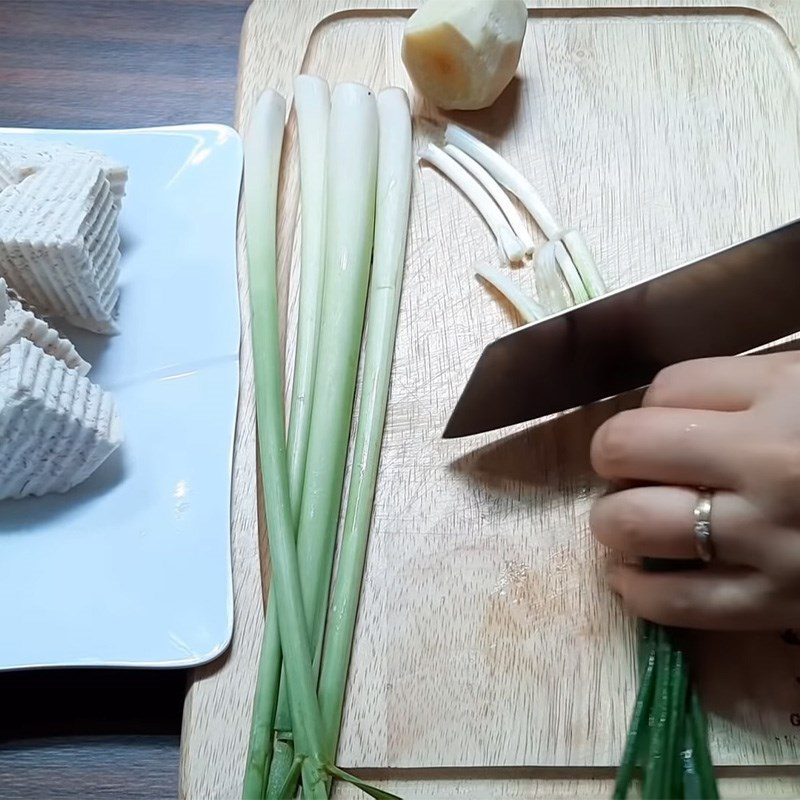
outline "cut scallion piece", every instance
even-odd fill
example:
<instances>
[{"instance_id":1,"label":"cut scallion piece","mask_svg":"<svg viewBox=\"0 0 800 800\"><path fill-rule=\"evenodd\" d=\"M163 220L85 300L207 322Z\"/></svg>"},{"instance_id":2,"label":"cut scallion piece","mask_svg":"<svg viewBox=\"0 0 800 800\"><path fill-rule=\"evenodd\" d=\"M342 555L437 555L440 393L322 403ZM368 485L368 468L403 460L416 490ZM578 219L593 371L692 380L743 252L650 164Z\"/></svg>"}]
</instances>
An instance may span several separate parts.
<instances>
[{"instance_id":1,"label":"cut scallion piece","mask_svg":"<svg viewBox=\"0 0 800 800\"><path fill-rule=\"evenodd\" d=\"M430 144L418 153L419 158L431 164L457 186L467 197L484 219L495 237L503 259L514 263L523 260L526 248L514 233L499 207L489 194L474 177L451 156L435 145Z\"/></svg>"},{"instance_id":2,"label":"cut scallion piece","mask_svg":"<svg viewBox=\"0 0 800 800\"><path fill-rule=\"evenodd\" d=\"M583 237L575 230L565 231L528 180L496 151L460 127L450 124L445 130L445 140L450 147L463 152L488 172L491 177L519 199L534 219L548 240L555 241L564 240L566 258L559 257L559 263L577 303L604 294L606 287ZM581 288L575 280L576 273L580 278Z\"/></svg>"},{"instance_id":3,"label":"cut scallion piece","mask_svg":"<svg viewBox=\"0 0 800 800\"><path fill-rule=\"evenodd\" d=\"M526 295L515 281L497 269L489 265L477 262L473 267L475 273L496 288L512 305L527 324L548 316L547 310L534 300Z\"/></svg>"},{"instance_id":4,"label":"cut scallion piece","mask_svg":"<svg viewBox=\"0 0 800 800\"><path fill-rule=\"evenodd\" d=\"M564 231L562 239L580 275L589 297L594 298L605 294L607 290L606 286L582 234L574 229Z\"/></svg>"},{"instance_id":5,"label":"cut scallion piece","mask_svg":"<svg viewBox=\"0 0 800 800\"><path fill-rule=\"evenodd\" d=\"M446 144L444 148L445 152L452 157L474 177L488 192L501 210L512 230L524 247L526 255L532 255L535 249L533 240L521 215L505 191L489 173L476 161L470 156L452 144Z\"/></svg>"},{"instance_id":6,"label":"cut scallion piece","mask_svg":"<svg viewBox=\"0 0 800 800\"><path fill-rule=\"evenodd\" d=\"M556 261L569 288L572 296L572 304L577 304L586 302L589 298L580 275L577 270L575 265L561 240L557 240L553 242Z\"/></svg>"},{"instance_id":7,"label":"cut scallion piece","mask_svg":"<svg viewBox=\"0 0 800 800\"><path fill-rule=\"evenodd\" d=\"M527 179L497 152L457 125L448 124L445 131L445 142L454 145L481 164L492 176L497 181L520 200L534 219L541 230L548 239L557 239L560 235L561 227Z\"/></svg>"},{"instance_id":8,"label":"cut scallion piece","mask_svg":"<svg viewBox=\"0 0 800 800\"><path fill-rule=\"evenodd\" d=\"M556 312L567 308L572 304L561 279L555 252L555 242L547 242L538 249L534 263L534 274L538 297L542 304L551 312Z\"/></svg>"}]
</instances>

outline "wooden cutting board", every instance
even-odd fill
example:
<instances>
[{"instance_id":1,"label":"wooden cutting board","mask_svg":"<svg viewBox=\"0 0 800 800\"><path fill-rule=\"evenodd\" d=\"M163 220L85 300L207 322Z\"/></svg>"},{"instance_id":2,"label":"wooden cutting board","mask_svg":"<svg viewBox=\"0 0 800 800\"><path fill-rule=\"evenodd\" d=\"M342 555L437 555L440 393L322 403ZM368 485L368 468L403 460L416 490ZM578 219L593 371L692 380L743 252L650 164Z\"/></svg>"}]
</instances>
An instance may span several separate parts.
<instances>
[{"instance_id":1,"label":"wooden cutting board","mask_svg":"<svg viewBox=\"0 0 800 800\"><path fill-rule=\"evenodd\" d=\"M492 238L468 203L435 172L425 168L415 172L407 269L384 447L339 760L409 797L567 797L604 795L621 751L635 687L632 626L603 585L604 556L588 534L587 513L599 486L588 465L588 444L595 428L618 408L637 403L634 395L518 429L459 441L441 441L443 425L482 347L517 324L510 312L470 276L470 262L496 259ZM584 231L610 286L618 287L800 216L800 2L764 0L737 9L715 2L541 1L531 13L518 79L491 110L453 117L480 133L526 173L558 217ZM239 796L263 615L258 540L254 419L244 257L241 249L243 327L242 394L236 447L233 536L236 628L230 653L196 673L186 698L181 795L193 798L233 798ZM245 128L253 101L266 86L290 95L292 78L300 71L382 87L397 84L410 90L418 143L440 139L445 118L411 90L398 48L409 4L374 0L262 1L251 6L243 31L238 104L238 127ZM713 753L719 765L769 765L771 796L796 796L800 714L800 648L773 636L706 636L694 643L707 704L714 710ZM290 323L287 347L291 354L299 242L295 119L290 115L281 196L279 254ZM752 770L725 778L728 796L763 794L767 773ZM530 268L514 276L532 288Z\"/></svg>"}]
</instances>

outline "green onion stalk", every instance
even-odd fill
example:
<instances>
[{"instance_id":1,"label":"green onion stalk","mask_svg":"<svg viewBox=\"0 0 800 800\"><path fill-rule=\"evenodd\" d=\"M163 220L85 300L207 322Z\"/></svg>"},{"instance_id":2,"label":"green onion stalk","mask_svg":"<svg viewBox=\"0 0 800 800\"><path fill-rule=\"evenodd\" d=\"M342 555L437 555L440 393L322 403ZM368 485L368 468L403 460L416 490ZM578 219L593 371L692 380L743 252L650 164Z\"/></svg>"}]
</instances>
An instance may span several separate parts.
<instances>
[{"instance_id":1,"label":"green onion stalk","mask_svg":"<svg viewBox=\"0 0 800 800\"><path fill-rule=\"evenodd\" d=\"M285 100L278 94L268 89L256 103L245 139L244 200L246 217L258 441L261 471L269 478L262 481L273 572L272 578L280 639L288 683L295 739L302 758L300 765L305 795L309 798L328 798L323 752L321 715L317 698L313 659L305 619L290 499L285 439L284 401L276 268L277 193L285 114ZM244 792L248 796L263 778L263 766L271 731L271 716L264 688L272 679L273 664L262 661L259 666L254 714L255 725L248 755Z\"/></svg>"},{"instance_id":2,"label":"green onion stalk","mask_svg":"<svg viewBox=\"0 0 800 800\"><path fill-rule=\"evenodd\" d=\"M273 571L273 598L287 682L294 756L283 781L275 790L278 797L294 797L298 779L302 780L303 796L314 800L328 797L329 778L337 777L352 783L375 798L389 800L395 796L370 786L336 767L324 753L324 729L316 689L317 675L301 589L301 577L295 540L285 433L276 265L277 192L286 104L281 96L268 89L257 102L245 140L245 179L244 183L259 451L261 469L270 479L262 481ZM245 799L261 800L265 794L266 769L272 754L272 735L280 672L271 656L270 643L275 641L266 628L262 653L257 680L252 729L243 792ZM346 137L349 119L354 119L362 138L372 130L370 112L352 114L352 92L345 87L339 113L341 129L331 125L341 144ZM372 237L370 218L367 254L371 251ZM374 167L371 189L374 203ZM366 89L360 96L373 97Z\"/></svg>"},{"instance_id":3,"label":"green onion stalk","mask_svg":"<svg viewBox=\"0 0 800 800\"><path fill-rule=\"evenodd\" d=\"M313 652L318 663L335 549L368 288L374 231L378 149L378 116L375 95L363 85L339 84L333 92L328 145L326 256L319 345L307 459L299 521L297 548L302 568L300 574L306 622Z\"/></svg>"},{"instance_id":4,"label":"green onion stalk","mask_svg":"<svg viewBox=\"0 0 800 800\"><path fill-rule=\"evenodd\" d=\"M350 83L337 85L332 95L327 138L326 175L318 202L325 204L324 268L322 298L318 314L317 352L312 395L318 402L311 402L302 490L300 497L297 542L306 629L314 657L314 684L318 677L321 636L335 547L366 302L374 228L378 138L377 106L373 93L363 85ZM281 791L292 788L289 777L294 761L294 720L282 695L275 718L275 749L268 775L267 798L282 798Z\"/></svg>"},{"instance_id":5,"label":"green onion stalk","mask_svg":"<svg viewBox=\"0 0 800 800\"><path fill-rule=\"evenodd\" d=\"M327 137L330 112L330 94L327 82L317 76L299 75L294 80L294 100L299 142L301 202L301 251L300 296L287 447L290 497L293 521L297 525L305 471L316 368L323 288L325 224L325 194ZM273 741L267 756L268 797L278 796L295 764L293 735L285 681L281 676L281 651L273 596L271 589L267 613L266 652L261 656L271 661L269 693L277 692L277 699L270 702L269 708L274 708Z\"/></svg>"},{"instance_id":6,"label":"green onion stalk","mask_svg":"<svg viewBox=\"0 0 800 800\"><path fill-rule=\"evenodd\" d=\"M362 386L351 472L335 583L333 588L330 615L327 623L318 692L325 731L325 752L331 759L335 758L340 729L348 670L351 654L374 500L386 413L399 310L410 206L412 166L412 137L410 111L405 91L390 87L380 93L378 99L379 138L376 221L373 263L368 302Z\"/></svg>"},{"instance_id":7,"label":"green onion stalk","mask_svg":"<svg viewBox=\"0 0 800 800\"><path fill-rule=\"evenodd\" d=\"M642 621L639 648L639 686L621 764L617 774L613 796L617 800L626 798L638 768L641 775L641 795L644 800L680 800L687 798L714 800L719 797L709 751L707 723L701 708L699 698L691 683L685 654L668 628Z\"/></svg>"}]
</instances>

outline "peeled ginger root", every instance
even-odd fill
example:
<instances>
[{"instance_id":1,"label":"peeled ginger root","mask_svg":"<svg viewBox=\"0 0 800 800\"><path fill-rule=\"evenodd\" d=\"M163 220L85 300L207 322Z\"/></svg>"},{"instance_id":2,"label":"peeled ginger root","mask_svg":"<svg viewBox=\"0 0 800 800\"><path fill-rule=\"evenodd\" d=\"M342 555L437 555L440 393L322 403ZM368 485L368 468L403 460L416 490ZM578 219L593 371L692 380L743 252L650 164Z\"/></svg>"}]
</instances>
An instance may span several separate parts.
<instances>
[{"instance_id":1,"label":"peeled ginger root","mask_svg":"<svg viewBox=\"0 0 800 800\"><path fill-rule=\"evenodd\" d=\"M518 64L527 23L527 9L524 0L427 0L410 18L406 26L402 47L402 57L407 70L417 89L429 100L442 109L474 110L488 107L496 100L512 79Z\"/></svg>"}]
</instances>

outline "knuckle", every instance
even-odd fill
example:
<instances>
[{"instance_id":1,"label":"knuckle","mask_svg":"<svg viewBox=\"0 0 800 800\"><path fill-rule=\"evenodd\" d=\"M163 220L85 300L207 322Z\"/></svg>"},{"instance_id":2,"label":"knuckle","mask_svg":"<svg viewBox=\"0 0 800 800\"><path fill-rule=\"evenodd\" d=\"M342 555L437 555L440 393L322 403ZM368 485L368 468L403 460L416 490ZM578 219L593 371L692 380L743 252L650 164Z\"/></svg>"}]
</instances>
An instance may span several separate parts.
<instances>
[{"instance_id":1,"label":"knuckle","mask_svg":"<svg viewBox=\"0 0 800 800\"><path fill-rule=\"evenodd\" d=\"M639 554L644 552L646 521L646 513L641 504L629 497L624 492L618 495L612 495L594 507L589 519L594 535L604 544L616 550L631 554Z\"/></svg>"},{"instance_id":2,"label":"knuckle","mask_svg":"<svg viewBox=\"0 0 800 800\"><path fill-rule=\"evenodd\" d=\"M691 617L694 608L692 599L687 593L677 592L672 592L660 596L652 611L652 620L668 624L682 622Z\"/></svg>"},{"instance_id":3,"label":"knuckle","mask_svg":"<svg viewBox=\"0 0 800 800\"><path fill-rule=\"evenodd\" d=\"M629 412L622 412L604 423L595 434L592 442L591 453L592 466L602 475L619 475L619 469L628 463L631 452L631 444L634 440L635 430L634 419Z\"/></svg>"},{"instance_id":4,"label":"knuckle","mask_svg":"<svg viewBox=\"0 0 800 800\"><path fill-rule=\"evenodd\" d=\"M793 441L780 444L767 455L766 459L772 466L761 473L762 479L768 480L769 492L769 501L776 522L790 525L794 525L800 522L800 445Z\"/></svg>"},{"instance_id":5,"label":"knuckle","mask_svg":"<svg viewBox=\"0 0 800 800\"><path fill-rule=\"evenodd\" d=\"M676 396L683 381L683 364L668 366L659 371L646 391L643 404L650 406L669 405L672 399Z\"/></svg>"},{"instance_id":6,"label":"knuckle","mask_svg":"<svg viewBox=\"0 0 800 800\"><path fill-rule=\"evenodd\" d=\"M639 503L631 500L625 500L620 503L617 520L617 529L624 544L624 548L628 553L643 554L646 550L647 538L645 533L647 529L646 512Z\"/></svg>"}]
</instances>

